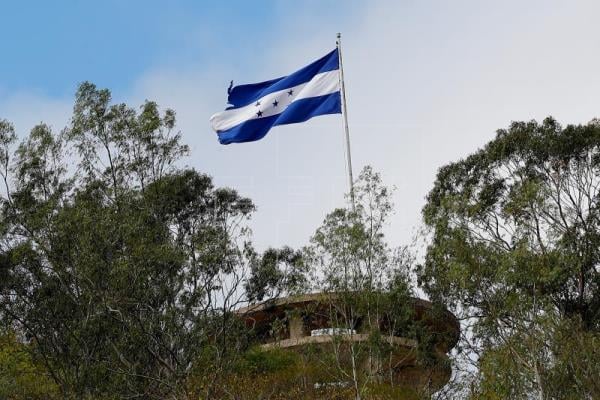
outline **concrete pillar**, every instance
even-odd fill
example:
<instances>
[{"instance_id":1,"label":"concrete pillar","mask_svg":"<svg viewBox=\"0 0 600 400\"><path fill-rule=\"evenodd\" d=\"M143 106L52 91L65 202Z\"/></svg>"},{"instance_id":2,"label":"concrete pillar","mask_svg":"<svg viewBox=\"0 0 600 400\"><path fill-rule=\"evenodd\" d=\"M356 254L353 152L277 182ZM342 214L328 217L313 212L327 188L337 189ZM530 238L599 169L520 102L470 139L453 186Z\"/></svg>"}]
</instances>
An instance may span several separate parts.
<instances>
[{"instance_id":1,"label":"concrete pillar","mask_svg":"<svg viewBox=\"0 0 600 400\"><path fill-rule=\"evenodd\" d=\"M303 320L301 316L296 314L292 314L291 316L290 314L288 321L289 327L290 339L298 339L304 336L303 329Z\"/></svg>"}]
</instances>

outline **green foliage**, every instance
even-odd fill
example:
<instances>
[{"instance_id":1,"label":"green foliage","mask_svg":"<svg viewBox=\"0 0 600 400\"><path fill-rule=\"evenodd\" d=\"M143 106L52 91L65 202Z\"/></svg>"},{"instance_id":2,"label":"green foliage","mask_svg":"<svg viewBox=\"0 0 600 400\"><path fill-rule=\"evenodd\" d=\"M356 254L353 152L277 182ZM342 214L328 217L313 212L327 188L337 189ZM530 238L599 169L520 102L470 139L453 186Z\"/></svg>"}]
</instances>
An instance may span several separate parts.
<instances>
[{"instance_id":1,"label":"green foliage","mask_svg":"<svg viewBox=\"0 0 600 400\"><path fill-rule=\"evenodd\" d=\"M269 399L275 400L310 399L326 399L353 400L356 396L351 388L334 385L330 386L316 387L313 383L316 377L326 375L324 371L328 369L318 362L315 357L329 357L330 353L318 355L316 353L307 358L307 354L301 354L281 349L262 350L256 346L246 351L236 364L231 374L223 377L213 395L217 398L229 397L242 400ZM365 399L376 400L416 400L424 398L413 389L401 386L382 385L373 382L364 388ZM330 359L330 368L335 363L335 359ZM203 381L196 379L195 384Z\"/></svg>"},{"instance_id":2,"label":"green foliage","mask_svg":"<svg viewBox=\"0 0 600 400\"><path fill-rule=\"evenodd\" d=\"M396 356L399 347L387 339L395 337L417 340L418 346L412 349L406 359L416 358L421 366L433 366L441 361L434 347L435 341L426 322L416 316L410 273L414 258L409 248L392 248L387 242L384 232L393 209L392 191L384 185L379 174L370 167L365 167L361 172L354 188L355 205L350 209L337 208L327 215L321 226L317 229L304 253L305 262L311 267L313 290L328 293L333 297L327 318L332 326L368 335L368 340L344 342L344 338L340 336L330 351L335 357L329 362L332 366L328 381L352 383L355 399L370 398L369 389L383 382L391 386L398 385L394 380L393 365L399 366Z\"/></svg>"},{"instance_id":3,"label":"green foliage","mask_svg":"<svg viewBox=\"0 0 600 400\"><path fill-rule=\"evenodd\" d=\"M384 186L379 175L368 166L360 174L355 186L356 207L352 210L341 208L333 210L314 234L308 247L297 253L286 247L280 250L270 249L253 259L251 276L246 287L251 300L262 300L305 291L323 292L323 300L293 310L272 322L270 336L277 340L286 335L289 318L303 318L306 330L313 318L326 320L326 326L361 335L361 340L349 340L342 334L334 334L330 343L307 345L294 350L299 353L289 360L291 349L266 351L256 349L246 353L238 365L242 367L232 379L248 382L244 394L235 391L237 398L336 398L369 399L420 398L413 389L407 389L398 381L393 369L405 361L415 361L426 369L437 366L440 360L432 330L424 315L417 317L409 274L414 259L408 248L391 248L385 239L384 230L393 209L390 190ZM418 346L403 350L389 338L418 339ZM227 383L230 393L235 384Z\"/></svg>"},{"instance_id":4,"label":"green foliage","mask_svg":"<svg viewBox=\"0 0 600 400\"><path fill-rule=\"evenodd\" d=\"M419 271L419 281L431 297L444 302L471 325L472 341L470 351L480 356L482 398L571 398L566 385L554 391L553 382L560 381L558 362L562 353L559 349L566 344L560 328L576 322L583 337L597 338L600 331L600 129L598 122L562 128L554 119L548 118L542 122L515 122L506 130L499 130L496 138L480 150L464 159L441 168L423 211L424 219L433 234L425 260ZM589 369L591 360L576 352L571 360L581 371L596 372ZM582 390L585 380L581 375L572 385Z\"/></svg>"},{"instance_id":5,"label":"green foliage","mask_svg":"<svg viewBox=\"0 0 600 400\"><path fill-rule=\"evenodd\" d=\"M257 254L252 247L247 222L254 211L253 203L232 189L214 187L211 178L192 169L180 168L180 159L189 152L176 129L175 113L148 100L138 108L113 103L110 92L87 82L79 85L70 125L58 135L46 124L39 124L19 143L12 124L0 119L0 322L18 334L3 336L0 344L1 398L75 398L79 399L152 398L250 398L362 398L385 399L399 395L403 385L382 385L384 369L376 364L391 363L396 346L386 339L391 336L418 339L419 345L408 357L417 357L423 366L434 365L435 339L428 337L428 322L416 322L408 267L414 262L407 249L389 247L383 232L392 210L391 192L371 168L364 168L356 184L356 209L335 209L317 230L306 250L298 251L286 247ZM252 335L234 311L243 304L311 290L325 291L337 297L329 309L332 326L349 329L360 328L369 340L346 343L334 339L337 348L298 354L280 350L264 351L251 347ZM513 208L541 193L540 187L531 184L526 197L509 206ZM317 388L309 381L313 378L320 382L352 382L352 387L334 385ZM371 362L373 373L365 373L358 363ZM501 187L492 187L485 196L488 202ZM285 320L271 328L285 333Z\"/></svg>"},{"instance_id":6,"label":"green foliage","mask_svg":"<svg viewBox=\"0 0 600 400\"><path fill-rule=\"evenodd\" d=\"M261 301L300 292L306 289L308 285L306 275L307 269L301 253L288 247L280 249L268 249L260 256L254 255L251 266L251 275L245 286L250 301Z\"/></svg>"},{"instance_id":7,"label":"green foliage","mask_svg":"<svg viewBox=\"0 0 600 400\"><path fill-rule=\"evenodd\" d=\"M480 362L480 379L470 399L529 399L531 393L535 393L537 384L534 369L515 368L515 358L520 358L522 363L532 363L543 359L545 365L539 367L544 387L545 398L554 399L594 399L600 397L600 386L596 380L600 373L599 335L584 331L580 322L569 320L551 321L544 325L544 330L534 335L519 332L502 345L486 350ZM549 345L548 353L533 355L531 348L540 348L541 342ZM544 359L551 354L551 359Z\"/></svg>"},{"instance_id":8,"label":"green foliage","mask_svg":"<svg viewBox=\"0 0 600 400\"><path fill-rule=\"evenodd\" d=\"M281 371L295 367L300 362L299 357L296 353L279 349L263 350L256 347L248 350L240 360L236 369L239 373L264 374Z\"/></svg>"},{"instance_id":9,"label":"green foliage","mask_svg":"<svg viewBox=\"0 0 600 400\"><path fill-rule=\"evenodd\" d=\"M59 398L59 392L58 388L43 367L32 359L31 354L31 349L17 340L13 332L0 335L0 398L12 400L50 400Z\"/></svg>"},{"instance_id":10,"label":"green foliage","mask_svg":"<svg viewBox=\"0 0 600 400\"><path fill-rule=\"evenodd\" d=\"M312 264L314 275L321 275L321 279L317 281L318 289L329 291L373 291L382 290L390 274L406 273L406 266L398 250L390 248L385 240L384 229L392 212L391 191L382 183L380 175L373 171L371 167L365 167L361 172L355 186L354 195L356 200L354 210L339 208L328 214L311 239L311 244L306 250L306 260Z\"/></svg>"},{"instance_id":11,"label":"green foliage","mask_svg":"<svg viewBox=\"0 0 600 400\"><path fill-rule=\"evenodd\" d=\"M0 197L0 278L0 317L32 343L31 351L66 395L78 398L129 397L159 398L183 396L191 366L204 367L208 374L219 374L246 344L244 333L232 312L243 298L242 279L252 254L246 222L254 210L252 202L231 189L213 187L211 178L193 170L176 168L176 161L188 151L174 130L176 116L169 109L162 113L154 102L146 102L139 111L122 104L111 104L110 93L85 82L78 90L71 126L58 136L45 125L38 125L12 152L16 139L11 124L0 122L0 172L6 186ZM198 362L207 356L210 362Z\"/></svg>"}]
</instances>

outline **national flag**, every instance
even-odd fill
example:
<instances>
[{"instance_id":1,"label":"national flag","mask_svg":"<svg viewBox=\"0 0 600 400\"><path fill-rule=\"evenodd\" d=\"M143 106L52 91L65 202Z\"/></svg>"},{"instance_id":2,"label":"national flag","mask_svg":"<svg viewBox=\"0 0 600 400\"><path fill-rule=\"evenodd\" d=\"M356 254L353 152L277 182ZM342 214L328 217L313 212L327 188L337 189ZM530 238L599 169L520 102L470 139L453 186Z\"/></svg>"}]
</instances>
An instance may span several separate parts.
<instances>
[{"instance_id":1,"label":"national flag","mask_svg":"<svg viewBox=\"0 0 600 400\"><path fill-rule=\"evenodd\" d=\"M337 48L325 56L305 67L287 76L259 83L242 85L231 87L228 91L228 102L231 106L224 111L213 115L210 120L213 129L217 132L220 144L225 144L255 141L264 137L273 126L303 122L313 117L320 115L341 113L339 54Z\"/></svg>"}]
</instances>

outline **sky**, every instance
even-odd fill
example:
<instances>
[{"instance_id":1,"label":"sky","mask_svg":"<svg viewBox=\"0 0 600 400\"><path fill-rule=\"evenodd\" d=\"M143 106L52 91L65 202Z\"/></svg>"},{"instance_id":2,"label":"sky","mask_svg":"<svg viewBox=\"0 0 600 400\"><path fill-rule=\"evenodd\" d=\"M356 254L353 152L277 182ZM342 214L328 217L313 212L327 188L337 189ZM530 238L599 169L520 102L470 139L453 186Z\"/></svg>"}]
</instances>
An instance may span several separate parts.
<instances>
[{"instance_id":1,"label":"sky","mask_svg":"<svg viewBox=\"0 0 600 400\"><path fill-rule=\"evenodd\" d=\"M517 120L540 120L550 115L563 123L585 123L600 115L600 4L597 0L461 1L394 0L346 1L154 1L16 1L0 0L3 18L0 27L0 116L13 122L21 137L42 120L58 131L68 124L77 85L86 80L111 90L115 101L137 105L148 99L177 112L178 126L192 153L183 162L214 177L216 185L233 187L254 201L258 209L251 222L257 248L304 245L329 211L344 205L344 194L348 189L344 153L344 135L341 115L319 117L302 124L275 127L261 142L220 146L208 123L210 116L226 107L226 90L231 79L239 84L258 82L289 74L334 49L336 32L342 32L345 79L354 176L366 165L372 165L393 188L396 211L386 232L392 246L408 244L421 224L421 210L439 167L473 153L495 137L495 131Z\"/></svg>"}]
</instances>

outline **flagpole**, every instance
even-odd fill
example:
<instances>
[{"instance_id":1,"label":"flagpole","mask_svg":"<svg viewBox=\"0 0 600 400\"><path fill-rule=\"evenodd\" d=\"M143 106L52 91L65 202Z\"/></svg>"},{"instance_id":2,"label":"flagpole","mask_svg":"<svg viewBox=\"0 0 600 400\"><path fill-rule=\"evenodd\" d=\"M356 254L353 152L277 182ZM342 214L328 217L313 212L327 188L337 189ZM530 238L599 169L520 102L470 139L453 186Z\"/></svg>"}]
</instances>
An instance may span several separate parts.
<instances>
[{"instance_id":1,"label":"flagpole","mask_svg":"<svg viewBox=\"0 0 600 400\"><path fill-rule=\"evenodd\" d=\"M342 110L345 133L348 175L349 181L350 195L352 207L352 211L355 211L355 200L353 182L353 177L351 157L350 139L347 116L347 112L345 88L342 57L341 40L341 33L337 33L337 38L336 43L338 51L340 74L340 82L342 106Z\"/></svg>"}]
</instances>

